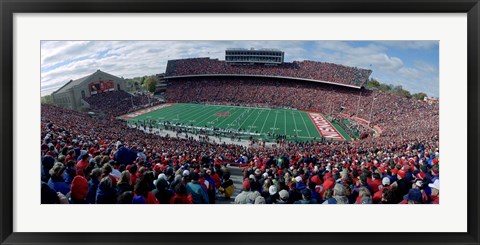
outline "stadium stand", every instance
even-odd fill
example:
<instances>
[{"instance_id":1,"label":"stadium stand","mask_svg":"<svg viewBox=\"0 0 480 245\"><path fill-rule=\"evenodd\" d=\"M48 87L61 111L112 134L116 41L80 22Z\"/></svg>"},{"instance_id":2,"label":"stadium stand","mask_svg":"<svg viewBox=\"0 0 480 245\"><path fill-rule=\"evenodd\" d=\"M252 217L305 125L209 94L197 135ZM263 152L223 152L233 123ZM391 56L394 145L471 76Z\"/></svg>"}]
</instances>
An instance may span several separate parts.
<instances>
[{"instance_id":1,"label":"stadium stand","mask_svg":"<svg viewBox=\"0 0 480 245\"><path fill-rule=\"evenodd\" d=\"M160 103L156 98L147 94L138 93L136 94L131 94L124 91L118 90L108 92L96 94L89 97L83 98L90 105L92 110L98 110L108 114L112 116L116 116L128 113L132 111L140 109L145 107L150 106L156 105Z\"/></svg>"},{"instance_id":2,"label":"stadium stand","mask_svg":"<svg viewBox=\"0 0 480 245\"><path fill-rule=\"evenodd\" d=\"M361 90L338 86L301 81L284 80L264 78L220 78L214 77L212 78L189 78L175 79L167 90L166 96L169 101L176 102L196 102L214 104L223 104L290 108L317 111L344 118L353 116L365 119L372 125L378 125L382 130L384 135L396 136L408 138L415 137L428 137L433 132L438 132L439 127L438 123L439 113L438 104L429 104L379 91ZM411 123L415 123L415 127L412 127Z\"/></svg>"},{"instance_id":3,"label":"stadium stand","mask_svg":"<svg viewBox=\"0 0 480 245\"><path fill-rule=\"evenodd\" d=\"M167 65L166 73L166 77L173 77L199 75L247 75L260 76L281 77L301 79L307 79L357 87L362 87L365 83L372 72L371 70L351 67L330 63L311 61L295 61L291 63L285 63L274 66L269 66L260 64L252 65L230 65L223 61L217 59L203 58L193 58L191 59L170 60Z\"/></svg>"},{"instance_id":4,"label":"stadium stand","mask_svg":"<svg viewBox=\"0 0 480 245\"><path fill-rule=\"evenodd\" d=\"M170 61L165 75L171 79L166 92L167 102L189 102L271 107L284 107L323 112L339 120L347 120L365 135L375 126L383 131L375 137L364 137L351 141L329 142L301 142L283 141L274 147L263 146L249 147L234 144L218 143L150 134L130 127L124 122L111 117L93 118L84 113L42 103L41 133L42 173L42 203L126 203L143 204L214 203L217 191L230 198L232 182L224 164L234 163L242 166L244 177L242 192L235 197L235 203L300 204L395 204L399 203L418 204L439 203L439 104L431 104L382 92L323 83L277 78L282 77L322 80L361 87L372 71L325 63L305 61L276 66L228 66L223 62L206 58ZM113 116L128 112L132 103L142 106L149 104L149 98L140 95L134 96L121 91L113 93L103 93L87 98L89 104ZM224 77L215 76L195 77L200 74L234 74L238 73L253 75L253 77L238 76Z\"/></svg>"}]
</instances>

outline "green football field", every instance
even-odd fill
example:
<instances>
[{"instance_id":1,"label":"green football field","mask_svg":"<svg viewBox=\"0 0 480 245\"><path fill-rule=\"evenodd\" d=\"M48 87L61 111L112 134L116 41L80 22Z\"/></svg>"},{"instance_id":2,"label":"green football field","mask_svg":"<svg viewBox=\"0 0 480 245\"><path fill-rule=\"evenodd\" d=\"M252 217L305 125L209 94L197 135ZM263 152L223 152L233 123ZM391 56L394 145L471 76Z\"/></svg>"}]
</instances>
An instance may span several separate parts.
<instances>
[{"instance_id":1,"label":"green football field","mask_svg":"<svg viewBox=\"0 0 480 245\"><path fill-rule=\"evenodd\" d=\"M233 106L178 103L140 115L134 114L128 114L121 117L132 123L138 123L153 122L159 127L163 126L165 121L174 124L181 124L184 126L196 129L206 129L215 128L233 132L237 135L245 137L252 136L256 138L267 138L272 139L274 135L286 135L288 139L297 139L301 141L310 140L314 139L319 140L322 138L314 123L307 112L289 109L277 109L250 107ZM350 140L350 136L339 126L333 123L334 128L347 140ZM269 133L271 137L267 137Z\"/></svg>"}]
</instances>

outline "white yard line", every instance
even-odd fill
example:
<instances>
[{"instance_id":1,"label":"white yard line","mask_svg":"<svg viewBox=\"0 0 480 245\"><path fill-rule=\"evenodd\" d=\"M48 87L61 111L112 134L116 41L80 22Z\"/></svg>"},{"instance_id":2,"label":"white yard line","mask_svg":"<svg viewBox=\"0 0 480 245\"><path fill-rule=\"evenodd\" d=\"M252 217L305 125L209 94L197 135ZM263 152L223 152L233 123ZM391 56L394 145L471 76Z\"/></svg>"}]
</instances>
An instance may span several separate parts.
<instances>
[{"instance_id":1,"label":"white yard line","mask_svg":"<svg viewBox=\"0 0 480 245\"><path fill-rule=\"evenodd\" d=\"M294 121L295 129L296 136L298 137L298 129L295 118L296 112L292 112L292 116Z\"/></svg>"},{"instance_id":2,"label":"white yard line","mask_svg":"<svg viewBox=\"0 0 480 245\"><path fill-rule=\"evenodd\" d=\"M248 119L249 117L250 119L250 117L253 113L254 115L253 110L245 120L244 119L241 125L240 123L240 126L236 129L239 130ZM258 119L258 116L257 117Z\"/></svg>"},{"instance_id":3,"label":"white yard line","mask_svg":"<svg viewBox=\"0 0 480 245\"><path fill-rule=\"evenodd\" d=\"M271 113L271 110L269 110L269 114L268 112L266 119L265 117L264 123L261 130L260 129L260 133L262 133L265 125L270 113Z\"/></svg>"},{"instance_id":4,"label":"white yard line","mask_svg":"<svg viewBox=\"0 0 480 245\"><path fill-rule=\"evenodd\" d=\"M307 127L303 114L301 117L304 123L306 129L309 136L310 138L311 136L311 135L309 131L309 128Z\"/></svg>"},{"instance_id":5,"label":"white yard line","mask_svg":"<svg viewBox=\"0 0 480 245\"><path fill-rule=\"evenodd\" d=\"M261 110L260 108L260 112L253 123L252 124L251 126L253 127L261 114L263 114L264 110Z\"/></svg>"},{"instance_id":6,"label":"white yard line","mask_svg":"<svg viewBox=\"0 0 480 245\"><path fill-rule=\"evenodd\" d=\"M276 128L276 124L279 112L277 110L276 113L275 122L273 127L272 134L274 134Z\"/></svg>"}]
</instances>

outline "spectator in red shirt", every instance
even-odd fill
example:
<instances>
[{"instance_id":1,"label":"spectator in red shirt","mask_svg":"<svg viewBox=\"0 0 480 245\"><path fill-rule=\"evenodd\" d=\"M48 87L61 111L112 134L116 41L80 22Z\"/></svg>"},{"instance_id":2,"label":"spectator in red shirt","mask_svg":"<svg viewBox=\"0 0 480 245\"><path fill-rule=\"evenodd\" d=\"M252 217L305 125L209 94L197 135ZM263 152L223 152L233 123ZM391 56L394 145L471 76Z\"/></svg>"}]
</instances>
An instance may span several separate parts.
<instances>
[{"instance_id":1,"label":"spectator in red shirt","mask_svg":"<svg viewBox=\"0 0 480 245\"><path fill-rule=\"evenodd\" d=\"M89 166L89 160L88 162L89 157L88 153L86 153L82 155L81 160L79 160L76 164L76 170L83 170Z\"/></svg>"}]
</instances>

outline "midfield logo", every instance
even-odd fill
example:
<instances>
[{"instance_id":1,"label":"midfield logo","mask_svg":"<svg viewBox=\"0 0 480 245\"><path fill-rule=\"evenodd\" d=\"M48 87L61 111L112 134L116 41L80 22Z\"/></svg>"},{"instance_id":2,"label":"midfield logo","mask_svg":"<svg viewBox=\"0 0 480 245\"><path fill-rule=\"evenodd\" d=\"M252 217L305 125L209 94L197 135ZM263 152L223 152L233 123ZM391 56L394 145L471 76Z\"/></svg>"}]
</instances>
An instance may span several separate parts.
<instances>
[{"instance_id":1,"label":"midfield logo","mask_svg":"<svg viewBox=\"0 0 480 245\"><path fill-rule=\"evenodd\" d=\"M229 112L223 112L215 114L215 116L220 117L227 117L231 115Z\"/></svg>"}]
</instances>

